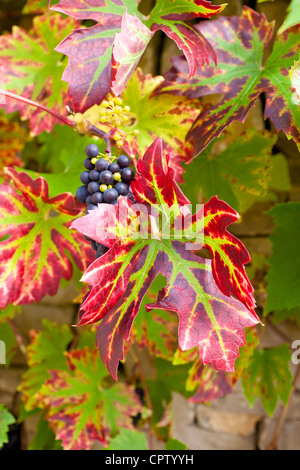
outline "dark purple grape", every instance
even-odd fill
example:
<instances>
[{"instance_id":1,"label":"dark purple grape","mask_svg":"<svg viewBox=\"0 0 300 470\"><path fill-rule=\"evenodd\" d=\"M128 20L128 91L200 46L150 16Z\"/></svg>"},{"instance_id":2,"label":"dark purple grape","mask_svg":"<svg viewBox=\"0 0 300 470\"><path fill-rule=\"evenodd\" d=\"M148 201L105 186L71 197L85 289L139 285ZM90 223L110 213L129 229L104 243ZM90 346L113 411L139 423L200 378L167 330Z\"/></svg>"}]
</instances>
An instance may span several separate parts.
<instances>
[{"instance_id":1,"label":"dark purple grape","mask_svg":"<svg viewBox=\"0 0 300 470\"><path fill-rule=\"evenodd\" d=\"M113 183L114 179L113 180L113 175L110 171L106 170L107 171L103 171L100 175L100 181L103 185L104 184L108 185Z\"/></svg>"},{"instance_id":2,"label":"dark purple grape","mask_svg":"<svg viewBox=\"0 0 300 470\"><path fill-rule=\"evenodd\" d=\"M92 161L88 158L87 157L84 161L84 167L88 170L93 170L95 167L95 165L90 162Z\"/></svg>"},{"instance_id":3,"label":"dark purple grape","mask_svg":"<svg viewBox=\"0 0 300 470\"><path fill-rule=\"evenodd\" d=\"M127 167L126 167L122 169L121 173L122 181L126 183L130 183L132 179L133 179L135 175L133 170L131 168Z\"/></svg>"},{"instance_id":4,"label":"dark purple grape","mask_svg":"<svg viewBox=\"0 0 300 470\"><path fill-rule=\"evenodd\" d=\"M83 171L80 175L80 181L85 185L86 185L91 181L90 178L90 172L88 171Z\"/></svg>"},{"instance_id":5,"label":"dark purple grape","mask_svg":"<svg viewBox=\"0 0 300 470\"><path fill-rule=\"evenodd\" d=\"M131 191L129 190L127 197L128 199L136 204L137 204L137 203Z\"/></svg>"},{"instance_id":6,"label":"dark purple grape","mask_svg":"<svg viewBox=\"0 0 300 470\"><path fill-rule=\"evenodd\" d=\"M76 192L76 197L78 200L80 202L84 204L88 195L89 195L89 192L86 186L83 185L78 188Z\"/></svg>"},{"instance_id":7,"label":"dark purple grape","mask_svg":"<svg viewBox=\"0 0 300 470\"><path fill-rule=\"evenodd\" d=\"M98 159L95 164L96 169L100 172L107 170L108 166L108 162L104 159Z\"/></svg>"},{"instance_id":8,"label":"dark purple grape","mask_svg":"<svg viewBox=\"0 0 300 470\"><path fill-rule=\"evenodd\" d=\"M92 239L91 244L92 250L93 248L96 252L97 248L97 242L93 240Z\"/></svg>"},{"instance_id":9,"label":"dark purple grape","mask_svg":"<svg viewBox=\"0 0 300 470\"><path fill-rule=\"evenodd\" d=\"M127 167L129 167L131 163L131 161L129 157L125 155L121 155L117 160L117 162L119 166L121 169Z\"/></svg>"},{"instance_id":10,"label":"dark purple grape","mask_svg":"<svg viewBox=\"0 0 300 470\"><path fill-rule=\"evenodd\" d=\"M99 181L100 173L100 172L95 169L93 170L91 170L89 174L91 182L92 181Z\"/></svg>"},{"instance_id":11,"label":"dark purple grape","mask_svg":"<svg viewBox=\"0 0 300 470\"><path fill-rule=\"evenodd\" d=\"M95 182L90 182L88 185L88 191L91 195L92 194L99 191L99 187L100 187L99 183Z\"/></svg>"},{"instance_id":12,"label":"dark purple grape","mask_svg":"<svg viewBox=\"0 0 300 470\"><path fill-rule=\"evenodd\" d=\"M95 256L96 259L103 255L104 254L108 251L108 247L106 247L106 246L99 243L97 243L97 250Z\"/></svg>"},{"instance_id":13,"label":"dark purple grape","mask_svg":"<svg viewBox=\"0 0 300 470\"><path fill-rule=\"evenodd\" d=\"M99 149L97 145L95 144L90 144L86 147L85 151L86 155L90 158L92 158L97 157L97 156L99 153Z\"/></svg>"},{"instance_id":14,"label":"dark purple grape","mask_svg":"<svg viewBox=\"0 0 300 470\"><path fill-rule=\"evenodd\" d=\"M98 210L98 206L93 204L89 204L87 207L86 212L92 210Z\"/></svg>"},{"instance_id":15,"label":"dark purple grape","mask_svg":"<svg viewBox=\"0 0 300 470\"><path fill-rule=\"evenodd\" d=\"M85 202L87 205L88 205L92 203L92 198L91 200L92 196L93 195L89 194L86 199Z\"/></svg>"},{"instance_id":16,"label":"dark purple grape","mask_svg":"<svg viewBox=\"0 0 300 470\"><path fill-rule=\"evenodd\" d=\"M112 188L108 188L103 194L103 199L105 203L109 203L110 204L117 200L118 196L118 192L114 189Z\"/></svg>"},{"instance_id":17,"label":"dark purple grape","mask_svg":"<svg viewBox=\"0 0 300 470\"><path fill-rule=\"evenodd\" d=\"M112 163L108 166L108 170L112 172L113 174L120 171L120 165L119 167L118 163L114 162Z\"/></svg>"},{"instance_id":18,"label":"dark purple grape","mask_svg":"<svg viewBox=\"0 0 300 470\"><path fill-rule=\"evenodd\" d=\"M103 201L103 193L99 192L96 192L91 195L91 202L94 204L102 203Z\"/></svg>"},{"instance_id":19,"label":"dark purple grape","mask_svg":"<svg viewBox=\"0 0 300 470\"><path fill-rule=\"evenodd\" d=\"M129 188L127 184L123 182L118 182L114 187L114 188L118 193L120 195L124 196L128 194L129 190Z\"/></svg>"}]
</instances>

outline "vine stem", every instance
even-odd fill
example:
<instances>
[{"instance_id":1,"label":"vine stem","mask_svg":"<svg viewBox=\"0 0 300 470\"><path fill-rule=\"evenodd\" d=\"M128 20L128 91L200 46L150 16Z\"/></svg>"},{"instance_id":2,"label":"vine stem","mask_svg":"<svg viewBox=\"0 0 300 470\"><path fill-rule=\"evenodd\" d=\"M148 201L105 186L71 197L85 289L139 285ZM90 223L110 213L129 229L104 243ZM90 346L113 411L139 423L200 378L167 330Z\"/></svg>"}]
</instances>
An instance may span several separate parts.
<instances>
[{"instance_id":1,"label":"vine stem","mask_svg":"<svg viewBox=\"0 0 300 470\"><path fill-rule=\"evenodd\" d=\"M297 368L296 373L293 380L291 393L290 394L287 405L283 407L279 418L277 423L273 437L266 450L276 450L277 446L277 442L284 422L286 418L289 407L296 388L296 386L300 378L300 363Z\"/></svg>"},{"instance_id":2,"label":"vine stem","mask_svg":"<svg viewBox=\"0 0 300 470\"><path fill-rule=\"evenodd\" d=\"M9 97L27 104L38 108L50 114L59 120L68 125L75 128L76 124L74 122L65 116L64 116L52 109L48 108L45 106L41 104L31 100L24 97L2 89L0 89L0 95L3 95Z\"/></svg>"},{"instance_id":3,"label":"vine stem","mask_svg":"<svg viewBox=\"0 0 300 470\"><path fill-rule=\"evenodd\" d=\"M0 89L0 94L40 109L46 112L62 122L63 123L73 128L82 134L87 134L96 136L103 139L105 141L107 154L110 158L111 154L111 147L110 136L93 125L81 114L75 114L75 118L76 119L72 120L56 111L36 102L17 94L7 91L3 89Z\"/></svg>"},{"instance_id":4,"label":"vine stem","mask_svg":"<svg viewBox=\"0 0 300 470\"><path fill-rule=\"evenodd\" d=\"M14 321L10 318L7 319L7 320L11 327L15 336L18 346L20 350L25 357L27 356L26 350L26 346L24 342L24 340L17 327Z\"/></svg>"}]
</instances>

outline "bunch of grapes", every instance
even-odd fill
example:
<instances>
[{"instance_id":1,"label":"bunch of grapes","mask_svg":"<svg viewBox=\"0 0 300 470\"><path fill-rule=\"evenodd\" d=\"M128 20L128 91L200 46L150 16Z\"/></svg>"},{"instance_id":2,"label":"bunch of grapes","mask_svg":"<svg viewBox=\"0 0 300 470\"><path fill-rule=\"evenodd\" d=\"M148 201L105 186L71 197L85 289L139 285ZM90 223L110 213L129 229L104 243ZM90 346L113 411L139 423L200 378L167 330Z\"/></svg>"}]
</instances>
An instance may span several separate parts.
<instances>
[{"instance_id":1,"label":"bunch of grapes","mask_svg":"<svg viewBox=\"0 0 300 470\"><path fill-rule=\"evenodd\" d=\"M87 157L84 161L85 170L80 175L80 180L82 184L76 191L76 198L82 203L87 205L86 212L93 210L98 210L98 204L104 203L116 205L119 197L122 196L131 197L132 195L130 188L130 184L135 175L134 172L130 166L131 162L130 158L126 155L122 155L115 160L112 158L108 158L99 152L99 147L95 144L90 144L86 147L85 152ZM108 248L88 238L91 243L92 248L96 251L96 259L106 252Z\"/></svg>"}]
</instances>

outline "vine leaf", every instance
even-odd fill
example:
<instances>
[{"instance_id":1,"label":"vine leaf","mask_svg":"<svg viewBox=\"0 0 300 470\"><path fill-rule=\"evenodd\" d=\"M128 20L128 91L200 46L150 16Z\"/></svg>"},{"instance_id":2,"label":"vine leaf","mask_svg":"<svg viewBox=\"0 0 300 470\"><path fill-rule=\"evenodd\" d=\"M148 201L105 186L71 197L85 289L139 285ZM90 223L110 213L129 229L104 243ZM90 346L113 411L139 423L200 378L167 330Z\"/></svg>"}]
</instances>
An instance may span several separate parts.
<instances>
[{"instance_id":1,"label":"vine leaf","mask_svg":"<svg viewBox=\"0 0 300 470\"><path fill-rule=\"evenodd\" d=\"M50 377L49 370L53 369L68 370L67 361L64 354L73 338L71 331L68 325L60 325L50 322L48 319L42 318L42 328L40 331L34 330L30 330L30 343L26 349L26 358L29 367L23 375L19 388L22 393L22 401L27 412L35 409L38 405L36 394L40 390L42 386Z\"/></svg>"},{"instance_id":2,"label":"vine leaf","mask_svg":"<svg viewBox=\"0 0 300 470\"><path fill-rule=\"evenodd\" d=\"M188 202L174 180L174 173L163 158L161 139L157 139L147 150L144 156L138 160L137 175L132 184L132 191L138 207L125 198L120 198L117 206L102 204L98 206L98 210L74 221L71 227L110 248L108 252L91 264L81 279L90 285L91 289L81 305L79 325L101 321L96 339L102 359L112 376L117 380L117 368L120 360L124 360L124 340L129 341L132 324L139 311L142 300L155 278L160 274L166 278L166 284L160 292L156 301L145 307L149 311L155 308L176 312L179 318L179 346L183 351L198 346L202 364L210 363L217 369L233 371L235 360L239 353L239 347L245 343L244 328L256 324L259 320L254 311L251 286L244 270L244 265L249 259L249 255L241 243L226 231L227 225L238 219L236 212L215 197L205 205L202 214L204 225L204 246L211 250L213 257L212 261L200 258L186 248L186 242L190 240L190 233L178 239L178 223ZM169 220L172 229L168 237L164 237L152 212L153 207ZM143 218L152 220L150 232ZM230 295L236 295L243 300L247 307ZM135 230L138 224L142 227L137 236ZM190 224L196 221L190 217ZM170 216L170 208L175 211Z\"/></svg>"},{"instance_id":3,"label":"vine leaf","mask_svg":"<svg viewBox=\"0 0 300 470\"><path fill-rule=\"evenodd\" d=\"M157 276L154 280L144 297L139 310L139 314L135 318L131 332L131 339L141 348L147 348L151 355L162 358L166 360L170 360L171 351L175 351L177 347L177 338L178 320L177 315L173 312L161 310L152 310L150 315L145 308L146 305L156 301L157 297L157 292L165 286L165 280L163 276Z\"/></svg>"},{"instance_id":4,"label":"vine leaf","mask_svg":"<svg viewBox=\"0 0 300 470\"><path fill-rule=\"evenodd\" d=\"M299 142L299 105L294 103L289 76L289 70L294 61L298 59L300 47L299 42L299 25L286 30L282 35L277 35L272 51L268 58L264 60L265 53L273 34L274 23L268 23L264 15L260 14L245 6L240 17L221 17L212 21L205 21L195 26L209 40L217 55L218 66L197 71L192 80L189 79L188 65L183 57L174 57L173 62L173 67L166 75L166 80L160 90L186 95L191 98L199 97L211 94L223 94L221 100L215 105L201 112L194 124L187 137L193 142L195 149L194 156L198 155L214 138L220 135L225 128L235 120L244 121L249 111L262 93L266 93L266 103L264 111L265 120L270 118L277 132L283 130L288 138Z\"/></svg>"},{"instance_id":5,"label":"vine leaf","mask_svg":"<svg viewBox=\"0 0 300 470\"><path fill-rule=\"evenodd\" d=\"M126 86L141 57L154 33L149 30L139 18L128 14L126 10L122 18L121 29L120 33L115 34L112 53L112 65L111 88L115 95L120 95Z\"/></svg>"},{"instance_id":6,"label":"vine leaf","mask_svg":"<svg viewBox=\"0 0 300 470\"><path fill-rule=\"evenodd\" d=\"M137 450L148 450L147 442L146 437L144 433L137 430L133 430L122 428L119 434L111 440L109 444L105 449L108 450L128 451Z\"/></svg>"},{"instance_id":7,"label":"vine leaf","mask_svg":"<svg viewBox=\"0 0 300 470\"><path fill-rule=\"evenodd\" d=\"M175 352L172 363L176 366L182 364L188 364L189 366L188 375L185 386L187 391L191 391L192 395L189 397L189 401L197 403L206 402L210 402L232 392L231 375L222 370L217 371L209 364L205 366L201 362L196 348L195 348L188 351L184 352L179 349ZM244 350L244 346L241 352Z\"/></svg>"},{"instance_id":8,"label":"vine leaf","mask_svg":"<svg viewBox=\"0 0 300 470\"><path fill-rule=\"evenodd\" d=\"M236 129L230 127L225 130L220 138L212 142L202 151L200 159L193 160L190 164L185 165L185 180L188 182L183 184L183 189L192 201L197 201L201 191L201 199L205 201L217 193L220 198L237 210L240 210L241 203L239 196L241 192L254 196L265 196L271 179L272 159L272 148L276 141L277 137L269 132L250 128L238 134ZM239 152L242 147L244 152Z\"/></svg>"},{"instance_id":9,"label":"vine leaf","mask_svg":"<svg viewBox=\"0 0 300 470\"><path fill-rule=\"evenodd\" d=\"M292 387L292 383L293 377L290 370L289 365L291 358L289 344L283 344L277 347L268 349L259 348L255 350L249 362L248 368L243 372L242 383L245 395L251 408L259 397L263 406L269 415L272 416L276 408L279 398L286 406Z\"/></svg>"},{"instance_id":10,"label":"vine leaf","mask_svg":"<svg viewBox=\"0 0 300 470\"><path fill-rule=\"evenodd\" d=\"M34 14L32 15L42 14L46 13L49 9L50 8L51 0L28 0L24 6L22 10L22 13L27 14Z\"/></svg>"},{"instance_id":11,"label":"vine leaf","mask_svg":"<svg viewBox=\"0 0 300 470\"><path fill-rule=\"evenodd\" d=\"M56 51L60 52L69 57L69 63L63 74L62 79L68 83L68 91L75 112L84 112L95 104L99 104L110 90L111 79L112 51L115 34L120 32L123 13L127 9L128 14L141 18L141 14L137 10L138 2L134 0L121 0L117 2L109 0L98 1L84 2L80 0L62 0L50 9L73 17L77 20L92 20L96 22L94 26L75 29L56 47Z\"/></svg>"},{"instance_id":12,"label":"vine leaf","mask_svg":"<svg viewBox=\"0 0 300 470\"><path fill-rule=\"evenodd\" d=\"M297 0L291 0L291 1L287 8L285 18L283 22L280 26L278 30L280 34L285 30L300 23L300 14L297 2Z\"/></svg>"},{"instance_id":13,"label":"vine leaf","mask_svg":"<svg viewBox=\"0 0 300 470\"><path fill-rule=\"evenodd\" d=\"M54 369L49 371L50 377L37 394L37 400L40 408L46 409L46 417L57 438L62 441L62 445L65 450L73 450L90 449L95 440L100 441L104 446L108 443L110 437L115 435L120 427L133 429L132 416L142 412L143 406L134 391L134 387L121 383L109 387L104 383L108 373L99 357L97 350L86 348L65 353L68 366L67 370Z\"/></svg>"},{"instance_id":14,"label":"vine leaf","mask_svg":"<svg viewBox=\"0 0 300 470\"><path fill-rule=\"evenodd\" d=\"M16 422L15 418L7 409L3 404L0 404L0 445L2 449L3 444L4 444L8 443L9 439L8 434L9 430L9 426Z\"/></svg>"},{"instance_id":15,"label":"vine leaf","mask_svg":"<svg viewBox=\"0 0 300 470\"><path fill-rule=\"evenodd\" d=\"M232 392L232 388L228 376L224 370L216 371L209 365L204 366L199 364L197 366L195 362L195 369L193 368L189 373L189 382L187 383L193 382L194 385L197 384L197 389L195 394L188 400L194 403L210 402L219 398Z\"/></svg>"},{"instance_id":16,"label":"vine leaf","mask_svg":"<svg viewBox=\"0 0 300 470\"><path fill-rule=\"evenodd\" d=\"M0 185L0 217L1 221L0 240L0 257L1 261L0 278L0 307L4 308L10 303L16 305L37 302L46 294L54 295L62 278L69 280L73 272L73 262L81 271L85 270L92 260L92 251L87 241L77 232L69 230L70 221L80 214L82 209L77 206L74 197L69 193L65 193L52 198L48 197L48 185L44 178L40 177L34 180L23 171L19 173L14 169L6 168L5 172L8 181Z\"/></svg>"},{"instance_id":17,"label":"vine leaf","mask_svg":"<svg viewBox=\"0 0 300 470\"><path fill-rule=\"evenodd\" d=\"M249 280L245 270L245 265L251 261L250 256L242 242L229 232L227 230L227 226L235 222L239 219L238 213L226 203L214 196L208 202L204 204L204 241L203 248L205 248L211 253L212 259L212 269L215 281L220 290L227 296L233 295L243 303L256 318L255 309L256 304L253 294L253 288ZM197 219L197 215L193 218Z\"/></svg>"},{"instance_id":18,"label":"vine leaf","mask_svg":"<svg viewBox=\"0 0 300 470\"><path fill-rule=\"evenodd\" d=\"M64 18L60 15L51 16L47 14L35 17L30 32L14 25L11 34L5 34L0 37L0 70L2 70L2 88L8 89L12 92L37 102L60 113L64 113L64 109L67 102L67 86L60 80L64 69L64 63L61 59L61 55L53 51L58 41L76 25L72 18ZM50 132L57 121L54 117L38 108L34 108L18 101L7 98L3 105L7 113L19 111L22 119L29 120L30 128L32 135L36 135L45 130Z\"/></svg>"},{"instance_id":19,"label":"vine leaf","mask_svg":"<svg viewBox=\"0 0 300 470\"><path fill-rule=\"evenodd\" d=\"M25 144L28 140L28 136L25 130L21 126L18 122L14 121L9 121L6 116L0 116L0 176L3 177L4 175L4 167L11 167L15 166L22 167L24 164L20 157L20 154Z\"/></svg>"},{"instance_id":20,"label":"vine leaf","mask_svg":"<svg viewBox=\"0 0 300 470\"><path fill-rule=\"evenodd\" d=\"M135 69L144 51L155 31L162 30L177 43L184 52L189 61L192 75L198 67L209 63L209 57L215 59L215 54L213 48L200 32L186 21L198 18L206 18L221 12L226 5L212 6L211 2L203 0L180 0L180 2L169 2L158 0L150 15L146 18L138 10L138 2L134 0L121 0L115 3L110 0L103 0L100 5L94 1L86 3L79 0L62 0L51 9L71 16L78 20L93 20L97 23L91 27L76 29L57 46L56 50L68 56L69 62L62 79L69 83L68 90L75 112L83 112L102 101L111 89L118 95L123 91L131 75Z\"/></svg>"},{"instance_id":21,"label":"vine leaf","mask_svg":"<svg viewBox=\"0 0 300 470\"><path fill-rule=\"evenodd\" d=\"M165 0L157 0L156 4L149 16L147 23L152 31L162 30L169 37L176 42L177 46L182 50L187 60L189 71L189 77L192 77L196 72L198 68L209 64L211 58L216 64L217 60L215 52L209 42L200 31L187 21L197 18L208 18L221 12L226 6L226 4L212 6L210 1L202 0L197 0L192 2L188 0L182 0L174 2Z\"/></svg>"},{"instance_id":22,"label":"vine leaf","mask_svg":"<svg viewBox=\"0 0 300 470\"><path fill-rule=\"evenodd\" d=\"M300 272L299 247L297 240L297 234L300 229L299 217L300 211L300 202L290 202L283 204L276 204L272 209L268 211L268 214L273 217L275 225L274 232L269 236L272 243L272 253L268 260L268 263L270 267L266 277L267 281L267 299L265 307L265 314L270 313L271 311L297 308L300 304L299 279ZM283 296L282 294L288 288L289 296ZM288 246L291 251L286 252L284 246ZM283 247L282 240L286 240ZM282 277L282 272L286 273Z\"/></svg>"},{"instance_id":23,"label":"vine leaf","mask_svg":"<svg viewBox=\"0 0 300 470\"><path fill-rule=\"evenodd\" d=\"M161 30L171 38L184 53L189 65L190 72L190 76L193 76L198 68L208 64L211 57L216 64L216 55L213 49L209 43L201 33L185 20L191 20L197 18L206 18L221 12L226 5L214 6L210 5L210 2L199 0L195 2L184 0L174 3L163 0L158 0L145 23L145 25L139 18L128 15L126 10L122 19L121 32L115 35L113 49L112 82L112 91L118 95L123 91L132 73L135 69L140 59L155 31Z\"/></svg>"},{"instance_id":24,"label":"vine leaf","mask_svg":"<svg viewBox=\"0 0 300 470\"><path fill-rule=\"evenodd\" d=\"M298 61L295 61L293 65L289 71L289 75L295 96L296 104L297 102L299 106L300 104L300 68L299 61L300 63L299 59Z\"/></svg>"}]
</instances>

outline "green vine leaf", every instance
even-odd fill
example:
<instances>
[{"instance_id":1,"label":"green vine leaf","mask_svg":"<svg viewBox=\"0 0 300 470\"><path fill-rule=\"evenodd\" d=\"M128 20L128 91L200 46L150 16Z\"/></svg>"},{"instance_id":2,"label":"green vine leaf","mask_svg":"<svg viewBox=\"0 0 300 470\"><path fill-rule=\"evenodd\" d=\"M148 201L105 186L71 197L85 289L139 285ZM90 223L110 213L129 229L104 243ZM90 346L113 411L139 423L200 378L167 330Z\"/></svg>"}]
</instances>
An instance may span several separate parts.
<instances>
[{"instance_id":1,"label":"green vine leaf","mask_svg":"<svg viewBox=\"0 0 300 470\"><path fill-rule=\"evenodd\" d=\"M112 438L108 446L103 450L116 450L120 451L141 450L148 450L147 442L145 434L139 431L131 429L122 428L119 433L116 437Z\"/></svg>"},{"instance_id":2,"label":"green vine leaf","mask_svg":"<svg viewBox=\"0 0 300 470\"><path fill-rule=\"evenodd\" d=\"M0 404L0 447L4 446L2 445L8 442L8 436L9 426L13 424L15 422L15 418L6 408L3 404Z\"/></svg>"},{"instance_id":3,"label":"green vine leaf","mask_svg":"<svg viewBox=\"0 0 300 470\"><path fill-rule=\"evenodd\" d=\"M291 359L289 344L284 344L275 348L265 349L260 348L255 350L248 367L243 374L242 383L245 396L252 408L259 397L263 406L269 415L272 416L280 399L286 406L292 387L292 381L293 377L289 368L289 362Z\"/></svg>"},{"instance_id":4,"label":"green vine leaf","mask_svg":"<svg viewBox=\"0 0 300 470\"><path fill-rule=\"evenodd\" d=\"M67 365L66 358L64 354L73 337L70 329L68 325L61 325L51 322L47 319L43 319L41 331L31 330L30 335L30 343L27 347L27 356L28 370L23 374L19 389L22 393L22 398L26 411L30 411L38 407L38 403L36 394L44 383L50 378L49 370L56 368L62 370L67 370Z\"/></svg>"},{"instance_id":5,"label":"green vine leaf","mask_svg":"<svg viewBox=\"0 0 300 470\"><path fill-rule=\"evenodd\" d=\"M37 394L39 406L46 410L46 417L57 438L62 441L62 445L65 450L75 450L90 449L95 440L100 441L104 446L108 443L111 437L115 436L121 427L133 429L132 417L142 412L143 407L132 386L121 383L110 386L105 382L107 372L96 350L84 349L66 353L68 369L64 370L58 369L50 370L50 377Z\"/></svg>"},{"instance_id":6,"label":"green vine leaf","mask_svg":"<svg viewBox=\"0 0 300 470\"><path fill-rule=\"evenodd\" d=\"M275 225L274 232L269 236L272 243L272 255L268 258L269 270L266 277L267 281L267 299L265 307L265 314L269 313L274 310L294 309L300 306L300 291L299 287L300 277L300 260L298 255L299 251L298 235L300 228L299 216L300 212L300 202L290 202L275 205L268 213L273 218ZM283 292L288 292L288 295L282 295ZM285 273L283 277L282 273Z\"/></svg>"},{"instance_id":7,"label":"green vine leaf","mask_svg":"<svg viewBox=\"0 0 300 470\"><path fill-rule=\"evenodd\" d=\"M2 76L2 83L1 87L19 95L37 102L60 113L65 115L65 107L68 103L67 94L67 86L60 80L65 67L62 55L53 51L59 41L75 27L75 21L71 18L66 18L59 15L52 15L46 14L34 17L32 29L27 32L18 26L14 26L11 34L5 34L0 37L0 69L5 70ZM54 117L38 108L33 107L7 97L3 105L7 113L19 111L23 120L29 120L31 134L36 135L45 130L50 132L57 121Z\"/></svg>"},{"instance_id":8,"label":"green vine leaf","mask_svg":"<svg viewBox=\"0 0 300 470\"><path fill-rule=\"evenodd\" d=\"M189 164L184 166L185 171L184 178L186 182L182 187L189 199L196 202L201 200L207 201L217 193L219 198L225 201L238 211L242 210L239 191L252 196L265 196L271 179L270 173L272 166L272 149L278 138L265 130L260 132L255 129L248 129L237 135L236 129L229 129L225 130L220 138L210 144L201 154L201 158L193 161Z\"/></svg>"}]
</instances>

